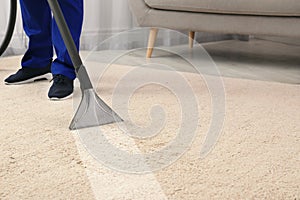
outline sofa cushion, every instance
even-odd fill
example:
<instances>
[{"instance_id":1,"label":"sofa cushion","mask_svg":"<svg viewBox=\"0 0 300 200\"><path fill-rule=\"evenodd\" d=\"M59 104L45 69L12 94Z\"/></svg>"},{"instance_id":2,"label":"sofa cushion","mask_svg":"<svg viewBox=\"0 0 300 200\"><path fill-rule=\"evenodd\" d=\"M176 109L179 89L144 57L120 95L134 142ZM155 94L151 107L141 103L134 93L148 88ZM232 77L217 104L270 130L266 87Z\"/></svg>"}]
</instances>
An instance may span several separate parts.
<instances>
[{"instance_id":1,"label":"sofa cushion","mask_svg":"<svg viewBox=\"0 0 300 200\"><path fill-rule=\"evenodd\" d=\"M144 0L146 4L150 7L157 9L171 10L180 11L199 12L210 13L235 14L250 15L283 16L300 16L300 0Z\"/></svg>"}]
</instances>

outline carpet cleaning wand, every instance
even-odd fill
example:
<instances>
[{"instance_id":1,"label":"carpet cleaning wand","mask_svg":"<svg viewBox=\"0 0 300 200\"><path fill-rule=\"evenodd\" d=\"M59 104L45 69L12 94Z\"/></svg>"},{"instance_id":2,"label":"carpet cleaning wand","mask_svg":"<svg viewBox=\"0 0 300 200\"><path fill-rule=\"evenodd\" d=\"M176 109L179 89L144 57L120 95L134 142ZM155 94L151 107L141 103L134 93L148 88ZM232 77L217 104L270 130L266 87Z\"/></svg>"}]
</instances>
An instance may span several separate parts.
<instances>
[{"instance_id":1,"label":"carpet cleaning wand","mask_svg":"<svg viewBox=\"0 0 300 200\"><path fill-rule=\"evenodd\" d=\"M78 79L79 79L82 96L81 102L69 127L71 131L78 129L98 126L116 122L124 121L101 99L100 99L94 90L91 82L85 67L80 57L73 39L63 14L60 6L57 0L48 0L49 5L51 9L55 20L57 24L62 37L75 69Z\"/></svg>"}]
</instances>

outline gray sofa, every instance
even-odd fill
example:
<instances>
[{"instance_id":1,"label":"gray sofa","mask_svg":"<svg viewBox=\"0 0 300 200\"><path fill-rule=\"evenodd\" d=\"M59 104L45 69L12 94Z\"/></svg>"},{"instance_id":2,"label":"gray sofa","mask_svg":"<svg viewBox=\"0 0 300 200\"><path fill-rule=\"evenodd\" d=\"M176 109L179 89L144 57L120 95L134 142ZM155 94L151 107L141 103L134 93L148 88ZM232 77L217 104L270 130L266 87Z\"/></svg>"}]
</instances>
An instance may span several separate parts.
<instances>
[{"instance_id":1,"label":"gray sofa","mask_svg":"<svg viewBox=\"0 0 300 200\"><path fill-rule=\"evenodd\" d=\"M185 30L190 31L190 45L192 46L195 31L221 33L244 34L296 37L300 38L300 0L128 0L132 11L137 20L138 24L143 27L153 27L150 33L147 57L151 57L153 47L156 37L158 31L157 27L167 28L177 30Z\"/></svg>"}]
</instances>

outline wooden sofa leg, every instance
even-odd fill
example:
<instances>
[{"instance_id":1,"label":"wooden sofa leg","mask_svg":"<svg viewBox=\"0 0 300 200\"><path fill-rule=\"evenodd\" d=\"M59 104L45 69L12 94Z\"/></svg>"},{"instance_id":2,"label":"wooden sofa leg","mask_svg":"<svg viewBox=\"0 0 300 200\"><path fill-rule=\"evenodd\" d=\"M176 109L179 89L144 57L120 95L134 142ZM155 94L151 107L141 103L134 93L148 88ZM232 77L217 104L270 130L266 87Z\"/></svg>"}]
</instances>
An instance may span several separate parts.
<instances>
[{"instance_id":1,"label":"wooden sofa leg","mask_svg":"<svg viewBox=\"0 0 300 200\"><path fill-rule=\"evenodd\" d=\"M189 44L190 48L194 48L193 47L195 36L195 32L194 31L190 31L189 34Z\"/></svg>"},{"instance_id":2,"label":"wooden sofa leg","mask_svg":"<svg viewBox=\"0 0 300 200\"><path fill-rule=\"evenodd\" d=\"M151 58L155 42L157 37L158 29L156 28L151 28L149 36L148 45L147 53L146 57L149 58Z\"/></svg>"}]
</instances>

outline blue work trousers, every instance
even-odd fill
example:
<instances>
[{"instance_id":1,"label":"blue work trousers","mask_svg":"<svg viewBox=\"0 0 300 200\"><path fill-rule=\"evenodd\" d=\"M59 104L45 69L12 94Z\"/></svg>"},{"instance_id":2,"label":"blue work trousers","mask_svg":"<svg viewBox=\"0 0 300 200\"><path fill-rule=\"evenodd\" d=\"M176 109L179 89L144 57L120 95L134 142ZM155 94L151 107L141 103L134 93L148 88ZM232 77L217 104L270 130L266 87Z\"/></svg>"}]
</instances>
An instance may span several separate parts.
<instances>
[{"instance_id":1,"label":"blue work trousers","mask_svg":"<svg viewBox=\"0 0 300 200\"><path fill-rule=\"evenodd\" d=\"M46 0L20 0L23 24L24 31L29 38L29 43L28 48L21 62L22 67L38 68L47 66L52 62L51 70L53 75L58 74L62 74L73 80L77 77L69 55L63 41L56 23L52 16L50 8ZM58 0L76 45L79 50L80 37L83 20L83 0ZM54 47L57 57L53 62L53 47Z\"/></svg>"}]
</instances>

